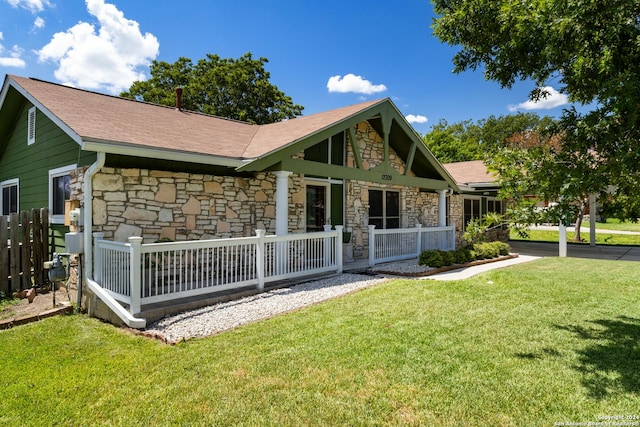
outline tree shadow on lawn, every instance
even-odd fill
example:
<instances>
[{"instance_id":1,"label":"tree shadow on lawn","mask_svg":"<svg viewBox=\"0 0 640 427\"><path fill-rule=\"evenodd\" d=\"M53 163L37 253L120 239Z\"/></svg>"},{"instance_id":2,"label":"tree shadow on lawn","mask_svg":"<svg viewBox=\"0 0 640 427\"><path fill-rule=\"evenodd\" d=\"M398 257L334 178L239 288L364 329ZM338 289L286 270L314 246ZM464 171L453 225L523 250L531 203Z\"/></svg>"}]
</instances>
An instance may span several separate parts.
<instances>
[{"instance_id":1,"label":"tree shadow on lawn","mask_svg":"<svg viewBox=\"0 0 640 427\"><path fill-rule=\"evenodd\" d=\"M614 319L602 319L589 322L592 326L569 325L565 326L555 325L558 329L567 331L586 341L587 345L582 349L577 351L579 364L573 368L583 374L583 384L589 391L591 397L598 399L603 399L614 393L622 392L640 394L640 319L624 316L620 316Z\"/></svg>"}]
</instances>

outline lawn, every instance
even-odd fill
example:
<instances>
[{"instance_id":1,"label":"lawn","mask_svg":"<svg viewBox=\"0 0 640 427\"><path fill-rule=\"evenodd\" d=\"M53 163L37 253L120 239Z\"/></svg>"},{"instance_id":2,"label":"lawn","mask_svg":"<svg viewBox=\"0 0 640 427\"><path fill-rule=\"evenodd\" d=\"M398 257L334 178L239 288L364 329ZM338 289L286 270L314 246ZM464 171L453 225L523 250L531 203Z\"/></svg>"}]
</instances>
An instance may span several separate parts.
<instances>
[{"instance_id":1,"label":"lawn","mask_svg":"<svg viewBox=\"0 0 640 427\"><path fill-rule=\"evenodd\" d=\"M594 423L613 416L640 417L640 289L635 262L549 258L487 273L465 281L394 280L329 302L253 324L219 335L170 346L82 316L58 317L0 332L0 401L0 424L4 426L44 425L308 425L552 426L557 423Z\"/></svg>"}]
</instances>

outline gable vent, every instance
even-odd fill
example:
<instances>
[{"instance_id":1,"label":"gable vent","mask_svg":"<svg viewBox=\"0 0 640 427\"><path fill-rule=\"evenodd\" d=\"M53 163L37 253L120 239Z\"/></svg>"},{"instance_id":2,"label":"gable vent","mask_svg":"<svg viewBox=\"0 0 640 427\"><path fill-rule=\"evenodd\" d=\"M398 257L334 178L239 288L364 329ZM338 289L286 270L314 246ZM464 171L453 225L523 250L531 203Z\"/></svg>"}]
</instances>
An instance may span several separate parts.
<instances>
[{"instance_id":1,"label":"gable vent","mask_svg":"<svg viewBox=\"0 0 640 427\"><path fill-rule=\"evenodd\" d=\"M28 145L35 143L35 133L36 111L36 107L33 107L29 109L28 114Z\"/></svg>"}]
</instances>

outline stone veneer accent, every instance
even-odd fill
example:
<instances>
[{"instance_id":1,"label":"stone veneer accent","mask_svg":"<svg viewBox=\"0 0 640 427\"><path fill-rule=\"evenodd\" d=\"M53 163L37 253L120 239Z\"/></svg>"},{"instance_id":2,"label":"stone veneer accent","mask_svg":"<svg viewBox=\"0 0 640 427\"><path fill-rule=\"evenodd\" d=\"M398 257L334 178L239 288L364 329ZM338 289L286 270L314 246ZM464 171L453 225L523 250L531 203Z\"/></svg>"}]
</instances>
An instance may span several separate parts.
<instances>
[{"instance_id":1,"label":"stone veneer accent","mask_svg":"<svg viewBox=\"0 0 640 427\"><path fill-rule=\"evenodd\" d=\"M257 228L266 229L269 234L275 233L275 176L270 173L260 173L250 178L169 172L141 169L104 167L96 174L93 181L93 231L103 231L106 239L124 241L131 236L143 236L145 244L164 238L177 241L252 236ZM344 182L345 196L345 226L352 228L352 240L355 258L368 257L368 189L386 189L400 191L401 227L414 227L418 222L425 226L436 226L438 215L438 195L434 192L422 192L416 188L348 180ZM363 168L370 169L382 163L384 159L383 138L366 122L361 122L355 127ZM289 179L289 232L304 232L306 227L304 214L306 198L304 174L292 174ZM461 243L463 196L453 195L450 199L450 218L456 218L457 241ZM71 174L72 198L82 201L82 181L85 168L81 168ZM390 147L389 162L399 173L404 173L404 163ZM348 135L345 141L347 167L356 167ZM301 152L293 157L302 159L305 153Z\"/></svg>"},{"instance_id":2,"label":"stone veneer accent","mask_svg":"<svg viewBox=\"0 0 640 427\"><path fill-rule=\"evenodd\" d=\"M268 233L275 233L275 176L268 173L260 173L254 178L235 177L169 172L141 169L110 168L104 167L93 178L93 217L94 231L103 231L106 239L124 241L131 236L143 236L145 244L164 238L177 241L252 236L257 228L266 229ZM296 230L303 216L305 199L304 188L300 185L301 177L292 173L289 184L289 230ZM82 182L84 170L80 169L72 177L73 198L82 200Z\"/></svg>"}]
</instances>

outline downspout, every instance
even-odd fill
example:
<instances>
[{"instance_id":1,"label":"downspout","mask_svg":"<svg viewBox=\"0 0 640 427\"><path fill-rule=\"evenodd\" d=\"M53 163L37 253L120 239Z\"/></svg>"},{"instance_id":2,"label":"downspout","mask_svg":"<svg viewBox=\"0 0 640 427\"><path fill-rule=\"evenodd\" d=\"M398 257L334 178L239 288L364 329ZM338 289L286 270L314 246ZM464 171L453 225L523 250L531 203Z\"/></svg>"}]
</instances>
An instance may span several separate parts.
<instances>
[{"instance_id":1,"label":"downspout","mask_svg":"<svg viewBox=\"0 0 640 427\"><path fill-rule=\"evenodd\" d=\"M107 305L128 327L141 329L146 327L146 320L142 319L136 318L109 294L97 283L93 279L93 237L92 233L93 205L93 199L92 195L93 189L92 180L96 173L104 166L106 157L105 152L97 152L97 161L89 167L84 175L84 190L83 194L84 200L84 237L85 259L85 282L91 291Z\"/></svg>"}]
</instances>

